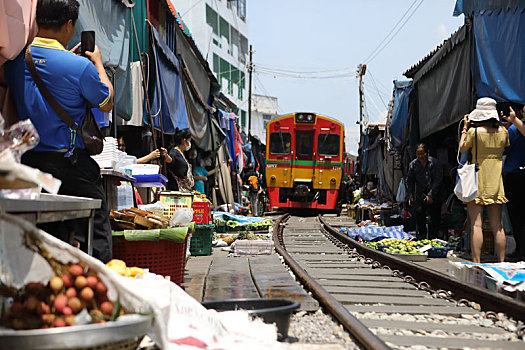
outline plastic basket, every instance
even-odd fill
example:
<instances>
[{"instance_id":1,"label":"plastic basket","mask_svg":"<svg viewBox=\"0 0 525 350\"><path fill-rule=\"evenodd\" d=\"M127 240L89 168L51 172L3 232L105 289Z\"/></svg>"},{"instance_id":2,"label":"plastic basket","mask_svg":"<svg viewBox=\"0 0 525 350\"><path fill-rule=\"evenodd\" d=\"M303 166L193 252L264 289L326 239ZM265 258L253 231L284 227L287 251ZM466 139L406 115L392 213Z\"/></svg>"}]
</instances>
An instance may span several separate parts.
<instances>
[{"instance_id":1,"label":"plastic basket","mask_svg":"<svg viewBox=\"0 0 525 350\"><path fill-rule=\"evenodd\" d=\"M445 247L435 247L428 250L427 253L428 258L446 258L447 256L447 254L450 249L451 248Z\"/></svg>"},{"instance_id":2,"label":"plastic basket","mask_svg":"<svg viewBox=\"0 0 525 350\"><path fill-rule=\"evenodd\" d=\"M190 248L190 252L192 256L207 256L211 255L212 251L212 234L214 225L195 225L195 232L191 238Z\"/></svg>"},{"instance_id":3,"label":"plastic basket","mask_svg":"<svg viewBox=\"0 0 525 350\"><path fill-rule=\"evenodd\" d=\"M149 269L150 272L165 276L169 276L171 281L179 285L183 282L186 259L187 236L183 244L164 240L156 241L128 241L121 237L114 237L113 252L113 258L123 260L129 266L135 266Z\"/></svg>"},{"instance_id":4,"label":"plastic basket","mask_svg":"<svg viewBox=\"0 0 525 350\"><path fill-rule=\"evenodd\" d=\"M193 195L188 193L184 193L175 191L164 191L159 193L159 200L161 203L169 205L169 209L163 209L163 215L171 218L174 213L177 209L184 208L192 208L193 202Z\"/></svg>"}]
</instances>

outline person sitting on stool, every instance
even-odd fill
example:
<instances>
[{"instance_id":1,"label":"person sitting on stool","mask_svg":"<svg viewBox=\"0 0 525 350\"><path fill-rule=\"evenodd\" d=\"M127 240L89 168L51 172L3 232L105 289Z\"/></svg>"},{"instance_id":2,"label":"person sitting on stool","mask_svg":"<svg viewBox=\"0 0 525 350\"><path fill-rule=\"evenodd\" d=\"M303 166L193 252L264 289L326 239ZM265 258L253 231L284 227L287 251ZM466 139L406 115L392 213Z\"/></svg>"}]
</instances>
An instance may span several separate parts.
<instances>
[{"instance_id":1,"label":"person sitting on stool","mask_svg":"<svg viewBox=\"0 0 525 350\"><path fill-rule=\"evenodd\" d=\"M428 148L424 143L420 143L417 147L416 152L416 157L409 165L407 180L407 188L408 202L409 206L413 206L416 218L417 234L419 239L425 239L427 235L426 218L427 212L430 212L429 239L437 238L437 234L440 226L441 206L441 201L440 190L442 182L442 169L437 159L429 156Z\"/></svg>"}]
</instances>

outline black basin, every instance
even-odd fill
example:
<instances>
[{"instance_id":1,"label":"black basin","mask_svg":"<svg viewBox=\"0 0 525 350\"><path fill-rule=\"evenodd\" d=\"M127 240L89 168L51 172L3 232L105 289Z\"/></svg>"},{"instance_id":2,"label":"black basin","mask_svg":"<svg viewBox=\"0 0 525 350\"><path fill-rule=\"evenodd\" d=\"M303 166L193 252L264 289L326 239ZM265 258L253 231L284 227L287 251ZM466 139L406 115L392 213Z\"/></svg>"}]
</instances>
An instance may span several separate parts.
<instances>
[{"instance_id":1,"label":"black basin","mask_svg":"<svg viewBox=\"0 0 525 350\"><path fill-rule=\"evenodd\" d=\"M278 339L281 340L285 339L288 335L288 331L290 323L290 316L299 306L298 302L285 299L257 299L235 299L208 301L202 302L202 305L208 309L213 309L219 312L225 311L244 310L248 311L252 316L261 318L266 323L275 323L278 331Z\"/></svg>"}]
</instances>

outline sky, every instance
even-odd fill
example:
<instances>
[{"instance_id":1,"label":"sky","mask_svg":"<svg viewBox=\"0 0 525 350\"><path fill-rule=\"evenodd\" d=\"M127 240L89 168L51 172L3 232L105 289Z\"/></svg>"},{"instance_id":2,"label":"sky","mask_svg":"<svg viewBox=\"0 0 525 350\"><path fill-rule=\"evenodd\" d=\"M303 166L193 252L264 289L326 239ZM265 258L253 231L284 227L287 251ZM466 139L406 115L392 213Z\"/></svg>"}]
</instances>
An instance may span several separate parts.
<instances>
[{"instance_id":1,"label":"sky","mask_svg":"<svg viewBox=\"0 0 525 350\"><path fill-rule=\"evenodd\" d=\"M406 80L402 73L418 62L445 40L463 24L465 18L451 16L456 0L247 0L247 16L249 28L249 42L253 45L255 72L253 78L253 93L278 97L279 114L301 111L312 111L338 119L346 125L346 150L357 155L359 135L359 100L358 79L356 75L357 66L362 63L368 65L364 78L366 110L370 123L384 122L387 106L392 95L393 80Z\"/></svg>"}]
</instances>

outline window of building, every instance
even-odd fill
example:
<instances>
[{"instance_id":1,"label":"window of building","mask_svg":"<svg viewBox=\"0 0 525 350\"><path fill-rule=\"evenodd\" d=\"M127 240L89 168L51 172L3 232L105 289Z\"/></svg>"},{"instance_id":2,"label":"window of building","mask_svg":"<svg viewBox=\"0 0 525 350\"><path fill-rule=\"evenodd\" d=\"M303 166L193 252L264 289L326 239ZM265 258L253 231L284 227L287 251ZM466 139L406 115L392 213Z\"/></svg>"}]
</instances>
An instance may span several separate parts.
<instances>
[{"instance_id":1,"label":"window of building","mask_svg":"<svg viewBox=\"0 0 525 350\"><path fill-rule=\"evenodd\" d=\"M218 75L219 81L221 85L221 88L223 91L229 87L230 77L230 64L225 60L221 58L219 58L220 62L219 67L219 71ZM225 79L227 81L226 84L229 84L228 85L224 86L223 80Z\"/></svg>"},{"instance_id":2,"label":"window of building","mask_svg":"<svg viewBox=\"0 0 525 350\"><path fill-rule=\"evenodd\" d=\"M240 49L238 53L238 58L240 63L243 64L246 62L246 58L248 54L248 39L244 36L241 33L240 38Z\"/></svg>"},{"instance_id":3,"label":"window of building","mask_svg":"<svg viewBox=\"0 0 525 350\"><path fill-rule=\"evenodd\" d=\"M217 77L220 71L220 59L218 55L214 53L213 56L213 70L215 73Z\"/></svg>"},{"instance_id":4,"label":"window of building","mask_svg":"<svg viewBox=\"0 0 525 350\"><path fill-rule=\"evenodd\" d=\"M242 110L239 112L241 113L240 118L241 116L241 127L244 129L246 129L247 125L247 115L246 111Z\"/></svg>"},{"instance_id":5,"label":"window of building","mask_svg":"<svg viewBox=\"0 0 525 350\"><path fill-rule=\"evenodd\" d=\"M338 156L340 147L340 139L339 135L335 134L318 134L318 144L317 148L318 150L318 154L324 156Z\"/></svg>"},{"instance_id":6,"label":"window of building","mask_svg":"<svg viewBox=\"0 0 525 350\"><path fill-rule=\"evenodd\" d=\"M240 71L240 80L238 92L238 98L241 100L243 100L244 92L246 84L245 77L245 73L242 71Z\"/></svg>"},{"instance_id":7,"label":"window of building","mask_svg":"<svg viewBox=\"0 0 525 350\"><path fill-rule=\"evenodd\" d=\"M233 90L235 85L239 88L240 88L240 80L239 82L240 76L240 72L237 68L232 65L231 64L230 83L231 87L231 91L230 95L234 96Z\"/></svg>"},{"instance_id":8,"label":"window of building","mask_svg":"<svg viewBox=\"0 0 525 350\"><path fill-rule=\"evenodd\" d=\"M273 115L269 114L263 114L262 117L263 115L263 120L267 121L271 121L271 120L273 117Z\"/></svg>"},{"instance_id":9,"label":"window of building","mask_svg":"<svg viewBox=\"0 0 525 350\"><path fill-rule=\"evenodd\" d=\"M207 24L211 26L213 30L213 33L218 35L219 34L219 30L218 13L214 10L208 5L206 5L206 20Z\"/></svg>"},{"instance_id":10,"label":"window of building","mask_svg":"<svg viewBox=\"0 0 525 350\"><path fill-rule=\"evenodd\" d=\"M291 150L291 134L289 133L275 132L270 134L270 138L269 142L270 146L270 154L278 155L289 154Z\"/></svg>"},{"instance_id":11,"label":"window of building","mask_svg":"<svg viewBox=\"0 0 525 350\"><path fill-rule=\"evenodd\" d=\"M230 26L228 22L223 18L220 15L219 18L219 34L221 37L225 37L227 40L229 44L230 42Z\"/></svg>"},{"instance_id":12,"label":"window of building","mask_svg":"<svg viewBox=\"0 0 525 350\"><path fill-rule=\"evenodd\" d=\"M231 42L232 46L236 46L238 50L239 52L240 50L240 35L238 31L233 27L231 27Z\"/></svg>"},{"instance_id":13,"label":"window of building","mask_svg":"<svg viewBox=\"0 0 525 350\"><path fill-rule=\"evenodd\" d=\"M246 0L237 0L237 12L239 17L244 21L246 20Z\"/></svg>"}]
</instances>

